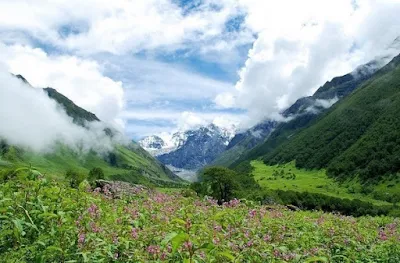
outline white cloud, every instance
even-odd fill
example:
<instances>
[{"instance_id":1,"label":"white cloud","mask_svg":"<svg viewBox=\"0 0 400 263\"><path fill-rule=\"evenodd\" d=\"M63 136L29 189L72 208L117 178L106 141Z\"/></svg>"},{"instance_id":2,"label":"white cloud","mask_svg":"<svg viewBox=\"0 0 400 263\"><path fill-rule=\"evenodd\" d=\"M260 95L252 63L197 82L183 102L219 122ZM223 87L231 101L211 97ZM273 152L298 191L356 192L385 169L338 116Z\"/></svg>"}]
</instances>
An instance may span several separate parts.
<instances>
[{"instance_id":1,"label":"white cloud","mask_svg":"<svg viewBox=\"0 0 400 263\"><path fill-rule=\"evenodd\" d=\"M6 66L0 64L0 90L1 94L0 99L0 138L5 139L8 143L28 148L35 151L48 153L52 151L57 143L67 144L72 149L78 152L85 152L91 149L100 153L104 153L112 149L113 143L104 131L105 126L101 123L91 123L85 128L73 124L72 120L58 104L53 100L49 98L43 90L30 87L9 73Z\"/></svg>"},{"instance_id":2,"label":"white cloud","mask_svg":"<svg viewBox=\"0 0 400 263\"><path fill-rule=\"evenodd\" d=\"M212 0L202 1L194 10L184 10L173 1L167 0L139 0L135 1L125 0L110 1L106 0L87 0L83 1L71 0L48 1L44 0L6 0L0 2L0 31L17 30L30 32L34 36L58 46L85 53L104 51L113 53L138 52L142 50L153 50L161 48L165 50L175 50L181 48L187 48L189 43L198 42L205 43L221 36L224 32L225 22L239 11L235 0Z\"/></svg>"},{"instance_id":3,"label":"white cloud","mask_svg":"<svg viewBox=\"0 0 400 263\"><path fill-rule=\"evenodd\" d=\"M241 108L248 111L249 117L241 115L244 125L251 125L266 117L276 117L278 112L288 106L301 96L308 95L330 78L348 72L376 56L400 31L399 0L306 0L302 1L282 0L209 0L195 1L198 5L193 9L179 6L177 1L167 0L87 0L83 1L73 0L48 1L44 0L2 0L0 4L0 40L9 45L0 56L12 72L22 74L36 86L52 86L81 106L95 113L103 120L123 123L118 117L123 105L123 95L131 111L146 107L151 113L148 120L158 119L157 110L163 109L183 113L173 108L174 102L183 102L181 111L200 112L199 104L206 104L201 114L206 114L212 101L220 108ZM177 55L195 57L224 66L237 63L241 59L239 47L253 43L245 64L239 72L240 80L234 85L199 75L179 66L134 58L132 54L169 55L178 50L184 52ZM174 118L170 119L175 126L201 122L196 116L186 115L187 120L178 125L180 117L174 113ZM40 49L29 48L37 42L60 51L62 55L50 55ZM226 30L227 21L239 15L245 20L232 31ZM123 94L122 82L126 90ZM214 118L204 118L209 122Z\"/></svg>"},{"instance_id":4,"label":"white cloud","mask_svg":"<svg viewBox=\"0 0 400 263\"><path fill-rule=\"evenodd\" d=\"M127 56L107 56L98 56L97 59L103 61L107 74L114 76L119 79L124 83L126 102L136 105L143 104L151 104L157 101L172 101L177 100L186 102L212 99L218 94L232 89L233 85L229 83L213 79L188 70L182 66L150 60L139 59Z\"/></svg>"},{"instance_id":5,"label":"white cloud","mask_svg":"<svg viewBox=\"0 0 400 263\"><path fill-rule=\"evenodd\" d=\"M124 96L121 82L117 82L107 77L103 76L101 66L95 61L67 55L49 55L41 49L17 45L11 46L7 46L0 44L0 58L7 66L9 71L15 74L22 74L34 87L52 87L75 102L79 106L96 114L102 120L106 122L117 122L116 117L122 109Z\"/></svg>"},{"instance_id":6,"label":"white cloud","mask_svg":"<svg viewBox=\"0 0 400 263\"><path fill-rule=\"evenodd\" d=\"M133 135L137 138L149 135L166 133L171 134L177 131L183 131L197 128L200 126L212 123L223 128L231 128L233 124L239 126L241 122L247 118L245 114L214 111L204 112L161 110L151 110L153 111L134 109L130 109L121 113L120 118L126 122L133 121L133 124L126 124L127 128L126 129L127 133ZM141 125L141 121L157 123L157 121L163 121L169 124L160 126L154 125Z\"/></svg>"},{"instance_id":7,"label":"white cloud","mask_svg":"<svg viewBox=\"0 0 400 263\"><path fill-rule=\"evenodd\" d=\"M239 0L240 3L247 13L245 25L259 36L249 52L247 61L240 71L240 78L234 90L216 96L215 102L222 107L230 107L235 106L248 110L252 124L264 118L276 118L277 114L302 96L309 95L325 82L336 76L350 72L359 65L365 63L384 52L387 47L400 33L400 1L351 0L327 1L312 0L300 1L271 1ZM390 55L395 55L391 49Z\"/></svg>"}]
</instances>

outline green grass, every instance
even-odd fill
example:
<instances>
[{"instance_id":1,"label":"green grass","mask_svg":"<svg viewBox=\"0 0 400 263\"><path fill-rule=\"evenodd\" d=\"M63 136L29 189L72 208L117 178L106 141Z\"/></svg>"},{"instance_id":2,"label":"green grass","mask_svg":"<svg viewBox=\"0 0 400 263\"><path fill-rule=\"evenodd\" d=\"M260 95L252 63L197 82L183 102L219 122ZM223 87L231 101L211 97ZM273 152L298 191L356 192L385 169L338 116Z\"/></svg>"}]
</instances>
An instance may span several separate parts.
<instances>
[{"instance_id":1,"label":"green grass","mask_svg":"<svg viewBox=\"0 0 400 263\"><path fill-rule=\"evenodd\" d=\"M162 164L157 161L143 150L139 148L132 148L135 146L115 146L114 152L116 165L112 165L105 160L105 157L93 152L88 152L79 154L67 147L59 144L51 153L41 154L26 150L22 151L16 151L12 146L6 156L6 160L0 159L0 166L5 166L10 163L16 166L27 166L31 165L49 177L55 179L62 179L68 170L72 170L84 174L88 174L91 169L96 167L101 168L108 179L122 178L136 183L150 180L158 183L156 185L169 184L173 182L180 183L183 181L175 179L167 170L163 169Z\"/></svg>"},{"instance_id":2,"label":"green grass","mask_svg":"<svg viewBox=\"0 0 400 263\"><path fill-rule=\"evenodd\" d=\"M44 155L40 154L36 154L31 152L24 153L23 159L22 163L30 163L45 174L51 177L56 178L60 178L64 177L66 171L71 169L78 172L87 174L92 168L97 167L103 169L106 176L110 176L114 174L127 172L126 170L118 168L112 167L110 165L97 155L93 153L89 153L84 155L79 155L68 149L61 146L58 150L53 153Z\"/></svg>"},{"instance_id":3,"label":"green grass","mask_svg":"<svg viewBox=\"0 0 400 263\"><path fill-rule=\"evenodd\" d=\"M372 196L360 193L362 187L359 182L355 179L343 183L339 183L333 179L327 176L325 170L314 170L296 169L294 162L283 165L267 166L261 161L257 160L250 163L254 169L253 174L255 179L260 185L262 187L274 190L288 190L302 192L318 193L340 198L357 199L379 205L386 205L390 203L383 201L374 199ZM398 184L391 188L386 186L391 182L385 182L374 187L373 191L399 191L399 186ZM279 176L274 176L274 170L278 172L283 171L285 177ZM288 179L289 174L295 174L295 179Z\"/></svg>"}]
</instances>

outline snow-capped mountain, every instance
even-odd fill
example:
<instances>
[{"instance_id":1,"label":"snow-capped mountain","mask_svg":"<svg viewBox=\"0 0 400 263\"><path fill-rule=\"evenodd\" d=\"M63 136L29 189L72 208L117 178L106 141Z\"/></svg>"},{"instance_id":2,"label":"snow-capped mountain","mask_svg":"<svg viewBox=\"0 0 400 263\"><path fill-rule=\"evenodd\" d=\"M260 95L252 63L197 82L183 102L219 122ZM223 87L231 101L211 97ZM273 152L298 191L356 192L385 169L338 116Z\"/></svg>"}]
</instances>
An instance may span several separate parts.
<instances>
[{"instance_id":1,"label":"snow-capped mountain","mask_svg":"<svg viewBox=\"0 0 400 263\"><path fill-rule=\"evenodd\" d=\"M231 140L235 135L236 129L234 126L227 128L219 127L213 124L208 125L191 130L177 132L169 136L168 135L150 136L139 141L139 144L149 152L158 158L163 163L179 169L196 170L210 163L221 153L225 150Z\"/></svg>"},{"instance_id":2,"label":"snow-capped mountain","mask_svg":"<svg viewBox=\"0 0 400 263\"><path fill-rule=\"evenodd\" d=\"M149 136L145 138L140 141L140 145L144 148L149 149L161 149L165 146L165 142L158 136L154 135L153 136Z\"/></svg>"}]
</instances>

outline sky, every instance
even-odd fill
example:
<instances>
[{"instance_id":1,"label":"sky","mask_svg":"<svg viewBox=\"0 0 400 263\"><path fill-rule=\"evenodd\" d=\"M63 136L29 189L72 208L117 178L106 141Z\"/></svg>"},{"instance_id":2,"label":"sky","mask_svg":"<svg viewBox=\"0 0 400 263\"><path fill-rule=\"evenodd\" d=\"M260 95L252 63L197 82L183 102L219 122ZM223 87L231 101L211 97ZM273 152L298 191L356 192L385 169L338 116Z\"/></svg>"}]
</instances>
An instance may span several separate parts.
<instances>
[{"instance_id":1,"label":"sky","mask_svg":"<svg viewBox=\"0 0 400 263\"><path fill-rule=\"evenodd\" d=\"M234 124L242 130L266 119L279 119L279 113L302 96L310 95L320 86L334 77L345 74L377 57L396 55L400 50L393 42L400 34L400 0L232 0L59 0L55 1L39 0L0 0L0 67L15 74L22 74L34 87L53 87L71 99L78 105L96 114L100 119L121 129L131 138L138 139L148 135L184 130L211 123L224 127Z\"/></svg>"}]
</instances>

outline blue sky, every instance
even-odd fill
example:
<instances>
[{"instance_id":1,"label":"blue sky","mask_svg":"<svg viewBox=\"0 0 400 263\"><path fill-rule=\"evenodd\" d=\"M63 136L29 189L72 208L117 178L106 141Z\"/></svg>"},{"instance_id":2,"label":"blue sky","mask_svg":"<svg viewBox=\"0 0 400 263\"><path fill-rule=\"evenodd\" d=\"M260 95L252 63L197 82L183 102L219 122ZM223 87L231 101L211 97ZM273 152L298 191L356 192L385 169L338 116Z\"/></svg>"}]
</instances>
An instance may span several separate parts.
<instances>
[{"instance_id":1,"label":"blue sky","mask_svg":"<svg viewBox=\"0 0 400 263\"><path fill-rule=\"evenodd\" d=\"M0 4L0 59L8 71L24 75L33 84L38 87L52 86L81 106L97 114L102 120L122 128L128 136L137 139L150 134L169 133L182 129L188 129L211 123L226 127L236 125L242 130L267 118L279 118L279 112L302 96L309 95L322 84L336 76L351 72L355 67L383 54L394 54L399 50L387 50L388 46L400 33L399 2L390 0L345 0L263 1L241 0L148 0L128 1L89 0L83 1L73 0L47 1L2 0Z\"/></svg>"}]
</instances>

